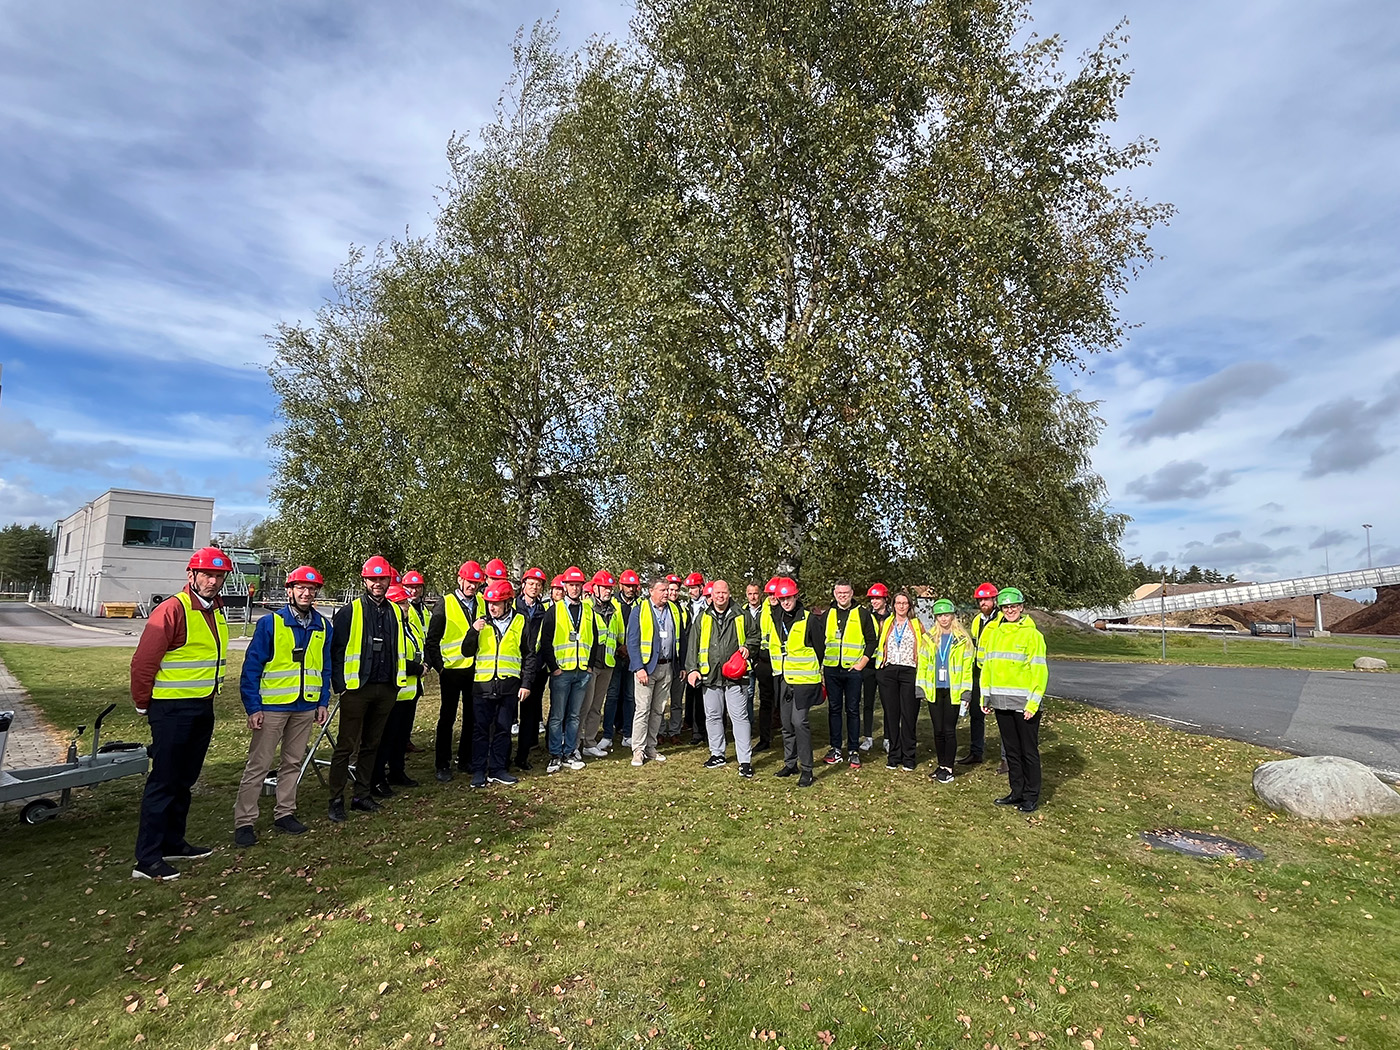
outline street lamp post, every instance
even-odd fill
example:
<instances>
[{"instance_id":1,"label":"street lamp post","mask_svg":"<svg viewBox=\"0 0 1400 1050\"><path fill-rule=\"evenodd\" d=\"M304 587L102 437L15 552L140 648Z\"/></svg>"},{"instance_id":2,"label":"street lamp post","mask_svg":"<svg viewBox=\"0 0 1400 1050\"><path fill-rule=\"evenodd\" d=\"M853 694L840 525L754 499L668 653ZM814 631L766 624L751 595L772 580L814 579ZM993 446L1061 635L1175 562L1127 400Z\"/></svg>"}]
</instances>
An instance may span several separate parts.
<instances>
[{"instance_id":1,"label":"street lamp post","mask_svg":"<svg viewBox=\"0 0 1400 1050\"><path fill-rule=\"evenodd\" d=\"M1372 563L1370 537L1371 524L1363 524L1363 528L1365 531L1367 547L1367 553L1368 569L1372 568Z\"/></svg>"}]
</instances>

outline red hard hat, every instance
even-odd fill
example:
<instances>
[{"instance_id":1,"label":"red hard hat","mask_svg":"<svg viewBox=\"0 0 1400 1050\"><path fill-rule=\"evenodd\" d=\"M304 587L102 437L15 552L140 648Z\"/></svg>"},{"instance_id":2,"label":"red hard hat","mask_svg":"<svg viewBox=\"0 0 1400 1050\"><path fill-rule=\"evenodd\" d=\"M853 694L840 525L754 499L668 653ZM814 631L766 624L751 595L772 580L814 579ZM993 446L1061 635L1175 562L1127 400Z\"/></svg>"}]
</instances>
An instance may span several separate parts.
<instances>
[{"instance_id":1,"label":"red hard hat","mask_svg":"<svg viewBox=\"0 0 1400 1050\"><path fill-rule=\"evenodd\" d=\"M419 570L407 570L403 576L400 582L405 585L416 585L420 586L425 585L425 579Z\"/></svg>"},{"instance_id":2,"label":"red hard hat","mask_svg":"<svg viewBox=\"0 0 1400 1050\"><path fill-rule=\"evenodd\" d=\"M562 581L566 583L586 583L587 579L585 575L579 567L575 566L569 566L562 575Z\"/></svg>"},{"instance_id":3,"label":"red hard hat","mask_svg":"<svg viewBox=\"0 0 1400 1050\"><path fill-rule=\"evenodd\" d=\"M765 593L772 595L778 593L778 585L780 581L780 578L775 576L770 579L765 586Z\"/></svg>"},{"instance_id":4,"label":"red hard hat","mask_svg":"<svg viewBox=\"0 0 1400 1050\"><path fill-rule=\"evenodd\" d=\"M409 594L403 586L399 584L392 584L386 592L386 597L391 601L402 604L408 602L410 598Z\"/></svg>"},{"instance_id":5,"label":"red hard hat","mask_svg":"<svg viewBox=\"0 0 1400 1050\"><path fill-rule=\"evenodd\" d=\"M975 589L974 596L977 599L990 598L996 598L999 592L997 587L992 582L984 582Z\"/></svg>"},{"instance_id":6,"label":"red hard hat","mask_svg":"<svg viewBox=\"0 0 1400 1050\"><path fill-rule=\"evenodd\" d=\"M870 586L867 592L867 597L874 597L889 598L889 593L887 586L882 583L876 582Z\"/></svg>"},{"instance_id":7,"label":"red hard hat","mask_svg":"<svg viewBox=\"0 0 1400 1050\"><path fill-rule=\"evenodd\" d=\"M394 569L387 560L379 555L375 555L366 561L362 569L362 578L379 578L392 579Z\"/></svg>"},{"instance_id":8,"label":"red hard hat","mask_svg":"<svg viewBox=\"0 0 1400 1050\"><path fill-rule=\"evenodd\" d=\"M670 574L666 576L666 583L669 584L674 583L679 585L683 582L680 576L675 574Z\"/></svg>"},{"instance_id":9,"label":"red hard hat","mask_svg":"<svg viewBox=\"0 0 1400 1050\"><path fill-rule=\"evenodd\" d=\"M503 580L507 579L508 573L507 567L503 560L498 558L494 558L488 562L485 568L486 575L489 579L496 580Z\"/></svg>"},{"instance_id":10,"label":"red hard hat","mask_svg":"<svg viewBox=\"0 0 1400 1050\"><path fill-rule=\"evenodd\" d=\"M696 571L691 573L684 579L684 585L688 587L691 586L703 586L706 581L702 573Z\"/></svg>"},{"instance_id":11,"label":"red hard hat","mask_svg":"<svg viewBox=\"0 0 1400 1050\"><path fill-rule=\"evenodd\" d=\"M213 572L229 572L233 566L232 560L228 554L219 548L215 547L205 547L194 551L187 565L187 569L195 569Z\"/></svg>"},{"instance_id":12,"label":"red hard hat","mask_svg":"<svg viewBox=\"0 0 1400 1050\"><path fill-rule=\"evenodd\" d=\"M798 584L793 579L786 577L782 577L777 582L777 588L776 592L779 597L795 596L799 593Z\"/></svg>"},{"instance_id":13,"label":"red hard hat","mask_svg":"<svg viewBox=\"0 0 1400 1050\"><path fill-rule=\"evenodd\" d=\"M522 575L522 580L529 579L535 579L543 582L548 579L545 573L540 567L530 567Z\"/></svg>"},{"instance_id":14,"label":"red hard hat","mask_svg":"<svg viewBox=\"0 0 1400 1050\"><path fill-rule=\"evenodd\" d=\"M550 584L551 588L557 588L562 589L564 581L564 574L559 574L554 577Z\"/></svg>"},{"instance_id":15,"label":"red hard hat","mask_svg":"<svg viewBox=\"0 0 1400 1050\"><path fill-rule=\"evenodd\" d=\"M748 662L744 656L742 650L738 650L725 662L721 669L723 676L733 680L742 679L748 673L749 667Z\"/></svg>"},{"instance_id":16,"label":"red hard hat","mask_svg":"<svg viewBox=\"0 0 1400 1050\"><path fill-rule=\"evenodd\" d=\"M616 586L616 581L610 572L604 569L599 569L594 575L591 582L595 586L612 587Z\"/></svg>"},{"instance_id":17,"label":"red hard hat","mask_svg":"<svg viewBox=\"0 0 1400 1050\"><path fill-rule=\"evenodd\" d=\"M620 582L624 585L640 585L641 581L640 576L633 570L629 569L623 571L620 576Z\"/></svg>"},{"instance_id":18,"label":"red hard hat","mask_svg":"<svg viewBox=\"0 0 1400 1050\"><path fill-rule=\"evenodd\" d=\"M506 580L499 580L488 584L485 590L485 601L490 602L507 602L513 599L515 595L513 586Z\"/></svg>"},{"instance_id":19,"label":"red hard hat","mask_svg":"<svg viewBox=\"0 0 1400 1050\"><path fill-rule=\"evenodd\" d=\"M711 595L713 587L713 582L704 584L703 595L707 597Z\"/></svg>"},{"instance_id":20,"label":"red hard hat","mask_svg":"<svg viewBox=\"0 0 1400 1050\"><path fill-rule=\"evenodd\" d=\"M484 580L485 574L481 565L477 562L473 560L469 560L461 565L459 569L459 578L468 580L479 581Z\"/></svg>"},{"instance_id":21,"label":"red hard hat","mask_svg":"<svg viewBox=\"0 0 1400 1050\"><path fill-rule=\"evenodd\" d=\"M304 565L291 571L286 578L286 585L290 586L295 583L308 583L320 586L324 585L324 578L315 568Z\"/></svg>"}]
</instances>

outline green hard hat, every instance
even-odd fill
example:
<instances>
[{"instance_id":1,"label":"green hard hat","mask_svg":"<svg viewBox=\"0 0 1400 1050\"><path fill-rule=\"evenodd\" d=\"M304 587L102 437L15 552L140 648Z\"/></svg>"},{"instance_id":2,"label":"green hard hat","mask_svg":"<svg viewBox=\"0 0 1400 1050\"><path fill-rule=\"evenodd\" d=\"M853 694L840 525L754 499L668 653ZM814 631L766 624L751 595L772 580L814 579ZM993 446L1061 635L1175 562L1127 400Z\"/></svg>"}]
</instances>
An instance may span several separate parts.
<instances>
[{"instance_id":1,"label":"green hard hat","mask_svg":"<svg viewBox=\"0 0 1400 1050\"><path fill-rule=\"evenodd\" d=\"M933 614L938 615L948 613L955 613L955 607L953 602L947 599L938 599L933 606Z\"/></svg>"},{"instance_id":2,"label":"green hard hat","mask_svg":"<svg viewBox=\"0 0 1400 1050\"><path fill-rule=\"evenodd\" d=\"M1008 587L1000 590L997 600L999 607L1015 604L1024 604L1024 597L1019 589L1012 587Z\"/></svg>"}]
</instances>

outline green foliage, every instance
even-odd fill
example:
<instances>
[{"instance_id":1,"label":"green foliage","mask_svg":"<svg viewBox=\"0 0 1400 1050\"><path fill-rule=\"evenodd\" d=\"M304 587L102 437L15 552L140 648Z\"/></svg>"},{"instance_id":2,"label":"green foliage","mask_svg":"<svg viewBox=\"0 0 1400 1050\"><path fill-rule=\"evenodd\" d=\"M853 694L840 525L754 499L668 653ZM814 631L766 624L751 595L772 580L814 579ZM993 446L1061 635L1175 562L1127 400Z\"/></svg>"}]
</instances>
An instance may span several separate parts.
<instances>
[{"instance_id":1,"label":"green foliage","mask_svg":"<svg viewBox=\"0 0 1400 1050\"><path fill-rule=\"evenodd\" d=\"M48 560L53 539L43 526L12 523L0 528L0 590L27 590L46 581L49 575Z\"/></svg>"},{"instance_id":2,"label":"green foliage","mask_svg":"<svg viewBox=\"0 0 1400 1050\"><path fill-rule=\"evenodd\" d=\"M1106 511L1106 492L1088 457L1102 425L1092 405L1061 389L1054 377L1122 339L1116 300L1151 254L1146 234L1170 212L1122 189L1123 176L1151 156L1151 142L1113 143L1107 134L1127 82L1118 30L1071 67L1056 39L1025 42L1026 6L1014 1L859 0L849 4L642 0L626 43L597 42L579 56L559 54L550 25L516 40L514 74L479 140L453 139L450 178L432 235L353 255L314 326L281 329L272 374L287 420L273 494L291 547L345 575L371 550L446 575L463 556L500 553L513 563L693 566L742 579L781 570L817 588L842 575L965 592L983 578L1017 581L1041 605L1120 600L1131 585L1117 547L1126 518Z\"/></svg>"}]
</instances>

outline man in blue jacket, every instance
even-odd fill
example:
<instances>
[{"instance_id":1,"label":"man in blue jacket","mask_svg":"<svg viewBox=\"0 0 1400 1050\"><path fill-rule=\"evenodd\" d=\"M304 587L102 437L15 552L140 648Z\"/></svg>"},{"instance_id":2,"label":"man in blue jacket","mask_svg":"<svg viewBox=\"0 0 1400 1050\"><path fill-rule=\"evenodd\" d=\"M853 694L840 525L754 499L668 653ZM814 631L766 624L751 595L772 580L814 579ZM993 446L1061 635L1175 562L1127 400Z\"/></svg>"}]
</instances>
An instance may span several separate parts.
<instances>
[{"instance_id":1,"label":"man in blue jacket","mask_svg":"<svg viewBox=\"0 0 1400 1050\"><path fill-rule=\"evenodd\" d=\"M324 581L316 569L301 565L286 578L287 606L258 620L241 669L240 692L253 736L234 809L235 845L247 847L257 843L256 823L262 784L280 744L274 826L280 832L299 835L309 829L295 817L300 771L313 727L327 722L331 677L331 622L313 607Z\"/></svg>"}]
</instances>

